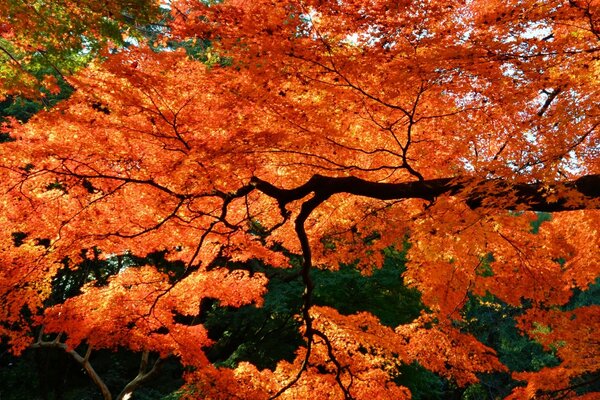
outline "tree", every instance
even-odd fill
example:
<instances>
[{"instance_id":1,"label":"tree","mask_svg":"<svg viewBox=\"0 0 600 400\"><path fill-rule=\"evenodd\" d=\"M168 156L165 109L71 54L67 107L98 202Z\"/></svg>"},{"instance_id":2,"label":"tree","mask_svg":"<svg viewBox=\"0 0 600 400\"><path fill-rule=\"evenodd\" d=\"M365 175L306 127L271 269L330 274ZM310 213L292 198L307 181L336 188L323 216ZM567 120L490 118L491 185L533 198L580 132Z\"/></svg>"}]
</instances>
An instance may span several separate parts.
<instances>
[{"instance_id":1,"label":"tree","mask_svg":"<svg viewBox=\"0 0 600 400\"><path fill-rule=\"evenodd\" d=\"M81 67L82 62L93 58L108 45L116 46L140 36L140 29L150 23L156 21L159 15L159 8L155 1L147 0L134 0L125 2L108 1L101 4L91 1L24 2L16 0L6 0L0 6L0 14L2 18L0 25L0 76L3 82L0 92L0 101L7 95L24 95L38 98L40 87L53 94L59 90L58 85L64 75L71 74Z\"/></svg>"},{"instance_id":2,"label":"tree","mask_svg":"<svg viewBox=\"0 0 600 400\"><path fill-rule=\"evenodd\" d=\"M415 362L461 386L476 382L481 373L507 370L491 349L460 328L469 296L491 295L510 306L528 305L518 328L558 354L560 364L539 371L513 374L524 383L513 391L512 398L569 397L600 374L600 348L594 334L600 327L598 303L566 309L574 291L586 289L599 275L600 171L598 93L600 5L593 1L474 1L470 2L241 1L214 2L173 0L164 40L208 44L202 61L172 47L153 48L142 44L113 52L67 80L76 90L70 99L18 126L4 127L16 141L2 144L2 256L0 332L17 353L31 344L32 327L43 326L43 333L63 333L67 350L84 343L94 348L127 347L134 351L177 357L188 369L186 395L192 398L305 398L309 392L345 399L410 397L410 391L393 380L400 367ZM234 267L252 259L283 268L298 262L304 289L299 317L304 342L293 361L280 361L273 371L242 362L233 369L214 367L203 352L212 342L201 320L203 299L213 299L223 306L262 305L268 279L262 272ZM313 268L335 269L341 264L354 265L367 276L382 265L384 249L402 246L407 236L410 243L404 280L420 291L427 310L411 323L388 327L368 311L345 315L331 307L314 304ZM167 259L185 263L177 272L149 266L125 268L103 285L86 284L82 294L45 308L53 277L67 259L73 267L82 261L82 249L100 249L104 257L165 251ZM533 232L531 226L541 211L554 213Z\"/></svg>"}]
</instances>

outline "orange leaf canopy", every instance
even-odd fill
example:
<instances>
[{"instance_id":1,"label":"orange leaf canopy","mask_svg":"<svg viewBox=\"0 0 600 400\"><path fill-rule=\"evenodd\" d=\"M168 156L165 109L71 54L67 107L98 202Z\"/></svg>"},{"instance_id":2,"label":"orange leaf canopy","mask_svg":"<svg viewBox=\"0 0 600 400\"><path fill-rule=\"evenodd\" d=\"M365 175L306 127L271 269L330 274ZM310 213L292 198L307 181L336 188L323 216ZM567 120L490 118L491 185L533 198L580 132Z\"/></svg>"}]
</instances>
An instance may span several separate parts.
<instances>
[{"instance_id":1,"label":"orange leaf canopy","mask_svg":"<svg viewBox=\"0 0 600 400\"><path fill-rule=\"evenodd\" d=\"M124 270L105 287L87 287L83 294L46 311L43 321L48 331L66 331L73 346L84 340L101 347L125 346L181 356L182 362L197 368L187 377L208 398L222 398L236 384L244 398L303 397L308 392L332 393L333 398L409 398L408 390L393 384L388 362L417 362L463 385L477 380L476 373L504 369L489 349L454 327L469 294L492 294L508 304L532 303L533 310L523 316L522 329L532 332L533 322L553 327L551 334L539 339L545 344L563 341L558 369L517 376L530 382L529 395L561 389L548 373L579 375L600 370L596 346L589 335L600 329L596 308L560 312L576 289L584 289L600 275L600 167L599 100L600 6L597 2L448 1L226 1L216 4L185 0L172 2L167 39L196 44L211 41L200 58L181 49L133 47L112 54L69 79L77 90L70 99L9 132L16 140L1 146L3 200L0 206L3 307L0 334L10 337L17 351L28 344L21 308L40 309L50 290L51 279L65 258L78 262L82 249L99 248L107 255L167 250L168 258L185 262L185 273L176 281L151 266ZM215 261L243 262L254 258L282 268L290 264L279 248L303 256L305 347L293 363L281 362L275 371L260 371L247 363L226 371L210 366L198 345L210 344L202 325L186 326L176 323L173 314L197 315L201 298L212 297L227 305L260 304L266 281L264 275L230 272ZM367 273L381 264L381 249L400 244L408 234L411 245L405 279L420 290L431 313L409 326L388 329L367 313L344 317L332 309L311 306L310 267L335 268L341 263L355 263ZM538 211L556 212L535 234L530 227ZM12 232L29 234L20 247L13 246ZM35 237L50 239L46 249L36 244ZM357 345L370 351L357 357Z\"/></svg>"}]
</instances>

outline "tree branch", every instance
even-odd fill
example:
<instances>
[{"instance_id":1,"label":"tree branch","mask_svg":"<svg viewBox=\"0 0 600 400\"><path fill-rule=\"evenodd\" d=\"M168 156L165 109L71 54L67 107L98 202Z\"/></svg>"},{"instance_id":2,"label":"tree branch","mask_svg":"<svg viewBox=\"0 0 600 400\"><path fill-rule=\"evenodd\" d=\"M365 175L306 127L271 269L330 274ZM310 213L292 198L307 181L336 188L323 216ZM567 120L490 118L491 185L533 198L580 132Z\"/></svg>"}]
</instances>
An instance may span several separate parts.
<instances>
[{"instance_id":1,"label":"tree branch","mask_svg":"<svg viewBox=\"0 0 600 400\"><path fill-rule=\"evenodd\" d=\"M127 395L132 393L138 388L142 385L155 377L159 373L162 366L166 360L165 358L158 357L151 367L148 371L149 359L149 351L144 351L141 358L139 371L136 377L129 382L117 397L116 400L121 400L125 399Z\"/></svg>"},{"instance_id":2,"label":"tree branch","mask_svg":"<svg viewBox=\"0 0 600 400\"><path fill-rule=\"evenodd\" d=\"M562 90L560 87L550 92L544 91L544 93L548 96L545 102L540 109L537 114L540 118L545 113L551 104L561 91Z\"/></svg>"},{"instance_id":3,"label":"tree branch","mask_svg":"<svg viewBox=\"0 0 600 400\"><path fill-rule=\"evenodd\" d=\"M587 209L600 209L600 174L582 176L577 180L548 184L539 182L533 183L513 183L499 179L482 180L476 181L470 178L444 178L398 183L385 183L373 182L354 177L331 177L315 175L304 184L290 189L279 188L257 177L252 178L251 184L258 190L277 200L282 211L287 212L286 207L291 201L299 200L312 193L322 202L334 194L345 193L383 200L420 199L431 201L442 195L462 197L471 208L494 208L512 210L528 210L550 212L569 211Z\"/></svg>"},{"instance_id":4,"label":"tree branch","mask_svg":"<svg viewBox=\"0 0 600 400\"><path fill-rule=\"evenodd\" d=\"M270 400L277 398L295 384L299 379L308 366L309 360L311 354L313 339L315 332L312 324L313 320L310 314L310 309L312 305L312 293L314 288L314 284L310 275L310 271L312 268L312 260L310 244L306 232L304 224L307 219L315 208L326 200L328 196L324 197L316 194L314 196L302 204L300 212L295 221L295 229L301 245L303 260L301 275L305 287L302 298L303 303L301 312L305 327L305 331L304 335L307 341L307 348L305 357L300 368L295 377L270 398Z\"/></svg>"},{"instance_id":5,"label":"tree branch","mask_svg":"<svg viewBox=\"0 0 600 400\"><path fill-rule=\"evenodd\" d=\"M61 342L58 340L48 341L38 340L29 347L34 348L56 348L64 350L67 353L77 362L82 366L88 375L101 392L104 400L112 400L112 396L109 389L90 363L89 358L91 351L91 347L88 347L85 357L81 356L75 349L70 349L66 344ZM56 338L60 338L60 334L59 336Z\"/></svg>"}]
</instances>

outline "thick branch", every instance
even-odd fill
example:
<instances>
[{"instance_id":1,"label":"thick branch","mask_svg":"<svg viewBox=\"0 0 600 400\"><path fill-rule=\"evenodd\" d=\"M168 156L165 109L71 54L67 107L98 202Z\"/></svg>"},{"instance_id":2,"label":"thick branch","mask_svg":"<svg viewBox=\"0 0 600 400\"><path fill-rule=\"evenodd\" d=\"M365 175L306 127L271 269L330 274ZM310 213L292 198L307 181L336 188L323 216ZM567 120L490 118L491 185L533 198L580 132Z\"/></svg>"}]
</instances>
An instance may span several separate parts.
<instances>
[{"instance_id":1,"label":"thick branch","mask_svg":"<svg viewBox=\"0 0 600 400\"><path fill-rule=\"evenodd\" d=\"M95 370L89 361L89 359L92 349L89 345L84 357L74 349L70 349L65 343L60 342L60 335L57 340L49 341L44 341L39 339L29 347L34 348L56 348L61 349L68 353L74 360L80 364L101 392L104 400L112 400L112 394L102 379ZM151 368L148 370L149 360L149 351L143 351L139 371L136 377L130 381L116 398L118 400L124 399L126 395L132 393L141 386L155 377L159 372L166 359L160 357L153 363Z\"/></svg>"},{"instance_id":2,"label":"thick branch","mask_svg":"<svg viewBox=\"0 0 600 400\"><path fill-rule=\"evenodd\" d=\"M503 180L475 180L471 178L446 178L397 183L384 183L372 182L354 177L330 177L315 175L302 185L291 189L279 188L268 182L256 177L252 179L250 185L242 188L238 191L245 194L254 188L278 201L282 215L287 218L290 214L286 207L290 203L312 194L308 200L304 201L295 221L295 230L301 245L304 260L301 273L305 287L303 296L302 317L306 329L307 347L305 358L296 376L269 399L275 399L298 382L302 374L307 368L315 335L322 337L326 343L330 357L336 366L336 381L342 390L346 399L352 399L349 389L340 379L344 368L334 356L332 346L327 337L322 333L314 329L309 311L312 305L312 293L314 286L310 274L312 266L310 245L304 225L307 219L316 208L334 194L345 193L384 200L419 199L431 201L442 195L460 196L472 208L486 207L491 208L545 211L549 212L588 209L600 209L600 174L585 176L573 181L563 182L550 185L541 183L513 184Z\"/></svg>"},{"instance_id":3,"label":"thick branch","mask_svg":"<svg viewBox=\"0 0 600 400\"><path fill-rule=\"evenodd\" d=\"M91 352L90 346L84 358L78 352L73 349L69 349L67 345L57 340L51 341L45 341L39 340L30 346L32 348L58 348L63 350L69 354L77 362L82 366L88 375L101 392L104 400L112 400L112 396L108 388L102 379L97 373L89 361L89 352Z\"/></svg>"},{"instance_id":4,"label":"thick branch","mask_svg":"<svg viewBox=\"0 0 600 400\"><path fill-rule=\"evenodd\" d=\"M144 351L141 358L139 371L136 377L129 382L117 397L116 399L119 400L126 398L126 395L133 393L137 388L154 378L159 373L161 368L165 361L165 359L160 357L153 363L152 367L148 370L149 358L149 351Z\"/></svg>"},{"instance_id":5,"label":"thick branch","mask_svg":"<svg viewBox=\"0 0 600 400\"><path fill-rule=\"evenodd\" d=\"M277 398L291 387L296 384L307 367L310 359L312 349L313 339L315 332L312 324L313 320L310 314L310 309L312 305L312 293L314 289L314 284L310 276L310 272L312 268L312 258L310 245L304 225L307 219L315 208L328 198L316 195L305 202L304 202L298 215L295 221L295 230L300 242L302 250L303 260L301 275L305 289L302 297L303 303L301 312L305 327L305 334L307 346L306 354L301 367L295 377L270 398L272 400Z\"/></svg>"},{"instance_id":6,"label":"thick branch","mask_svg":"<svg viewBox=\"0 0 600 400\"><path fill-rule=\"evenodd\" d=\"M545 102L540 109L537 114L540 117L544 115L544 114L561 91L561 88L558 88L554 90L549 92L544 91L547 95L547 98Z\"/></svg>"},{"instance_id":7,"label":"thick branch","mask_svg":"<svg viewBox=\"0 0 600 400\"><path fill-rule=\"evenodd\" d=\"M317 198L326 199L336 193L344 193L384 200L419 199L431 201L442 195L460 196L472 208L482 207L515 210L529 210L549 212L569 211L587 209L600 209L600 174L584 176L576 180L552 184L539 183L515 184L499 179L478 181L471 179L445 178L398 183L384 183L372 182L354 177L330 177L315 175L304 184L293 189L282 189L255 177L251 183L256 189L277 200L283 212L290 202L301 199L313 192Z\"/></svg>"}]
</instances>

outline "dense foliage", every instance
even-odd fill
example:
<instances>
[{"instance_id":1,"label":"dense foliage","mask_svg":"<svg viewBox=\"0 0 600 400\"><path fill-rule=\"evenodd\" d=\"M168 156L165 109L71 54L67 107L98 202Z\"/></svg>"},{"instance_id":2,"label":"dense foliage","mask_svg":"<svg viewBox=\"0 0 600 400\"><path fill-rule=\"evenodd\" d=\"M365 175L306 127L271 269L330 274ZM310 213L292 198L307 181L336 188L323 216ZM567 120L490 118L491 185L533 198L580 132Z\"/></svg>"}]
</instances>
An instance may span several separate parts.
<instances>
[{"instance_id":1,"label":"dense foliage","mask_svg":"<svg viewBox=\"0 0 600 400\"><path fill-rule=\"evenodd\" d=\"M600 274L600 123L598 79L600 68L600 4L595 1L312 1L176 0L162 6L150 0L25 2L8 0L0 5L1 108L0 147L0 333L5 347L3 375L8 382L32 363L44 370L42 357L67 357L85 373L104 400L131 396L220 399L331 398L349 399L456 398L596 398L600 371L598 278ZM38 387L12 392L21 397L50 383L38 376ZM117 362L129 372L114 380ZM173 378L150 388L168 370ZM65 386L54 385L52 390L60 398Z\"/></svg>"}]
</instances>

